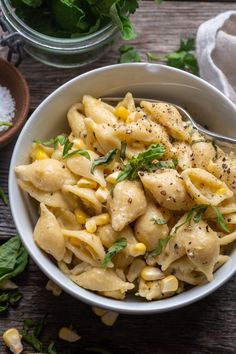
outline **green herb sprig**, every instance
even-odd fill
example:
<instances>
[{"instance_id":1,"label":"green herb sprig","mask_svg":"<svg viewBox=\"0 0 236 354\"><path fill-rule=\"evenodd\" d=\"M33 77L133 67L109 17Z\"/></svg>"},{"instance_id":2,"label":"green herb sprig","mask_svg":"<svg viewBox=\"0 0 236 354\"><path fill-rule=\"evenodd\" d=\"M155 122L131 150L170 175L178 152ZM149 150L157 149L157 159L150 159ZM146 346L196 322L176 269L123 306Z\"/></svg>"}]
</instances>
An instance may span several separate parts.
<instances>
[{"instance_id":1,"label":"green herb sprig","mask_svg":"<svg viewBox=\"0 0 236 354\"><path fill-rule=\"evenodd\" d=\"M41 144L47 146L53 145L55 149L58 148L59 144L63 146L64 146L63 149L62 155L63 159L69 158L74 156L76 155L80 155L90 160L90 156L88 152L86 150L80 149L70 151L73 147L73 143L69 141L68 137L67 137L63 135L59 135L47 141L42 142L41 140L35 140L34 142L38 144Z\"/></svg>"},{"instance_id":2,"label":"green herb sprig","mask_svg":"<svg viewBox=\"0 0 236 354\"><path fill-rule=\"evenodd\" d=\"M157 145L151 145L148 149L141 153L136 156L132 157L127 164L123 166L123 169L119 174L116 180L116 184L126 179L127 178L130 180L135 180L138 176L139 171L149 171L155 164L153 161L160 158L164 155L165 151L165 147L164 146L160 144L155 144Z\"/></svg>"},{"instance_id":3,"label":"green herb sprig","mask_svg":"<svg viewBox=\"0 0 236 354\"><path fill-rule=\"evenodd\" d=\"M174 52L167 54L163 56L156 56L155 54L151 53L147 53L147 57L148 61L166 61L167 65L193 73L195 75L199 75L199 69L197 60L194 53L195 49L195 40L194 38L190 38L185 41L181 39L179 48Z\"/></svg>"},{"instance_id":4,"label":"green herb sprig","mask_svg":"<svg viewBox=\"0 0 236 354\"><path fill-rule=\"evenodd\" d=\"M112 257L116 254L121 252L127 245L127 239L123 238L120 238L109 248L105 256L102 266L103 269L106 269Z\"/></svg>"}]
</instances>

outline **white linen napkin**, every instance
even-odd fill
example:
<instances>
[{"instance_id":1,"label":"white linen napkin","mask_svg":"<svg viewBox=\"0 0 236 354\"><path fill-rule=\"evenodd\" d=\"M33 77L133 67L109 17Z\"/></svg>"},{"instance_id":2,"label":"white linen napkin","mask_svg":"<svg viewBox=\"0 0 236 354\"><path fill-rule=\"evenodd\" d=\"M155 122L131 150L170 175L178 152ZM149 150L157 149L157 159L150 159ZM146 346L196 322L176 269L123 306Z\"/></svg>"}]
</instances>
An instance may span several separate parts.
<instances>
[{"instance_id":1,"label":"white linen napkin","mask_svg":"<svg viewBox=\"0 0 236 354\"><path fill-rule=\"evenodd\" d=\"M217 16L201 24L198 30L196 40L196 49L200 72L200 76L207 81L212 84L220 90L236 104L236 11L229 11L220 14Z\"/></svg>"}]
</instances>

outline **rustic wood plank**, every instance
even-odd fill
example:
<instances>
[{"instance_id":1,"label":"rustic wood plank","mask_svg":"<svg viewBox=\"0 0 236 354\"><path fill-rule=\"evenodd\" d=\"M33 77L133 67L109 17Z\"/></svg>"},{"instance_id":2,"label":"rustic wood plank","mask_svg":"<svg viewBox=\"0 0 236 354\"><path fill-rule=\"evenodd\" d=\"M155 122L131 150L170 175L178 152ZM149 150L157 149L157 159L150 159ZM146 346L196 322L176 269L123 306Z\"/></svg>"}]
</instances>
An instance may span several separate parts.
<instances>
[{"instance_id":1,"label":"rustic wood plank","mask_svg":"<svg viewBox=\"0 0 236 354\"><path fill-rule=\"evenodd\" d=\"M11 309L7 314L0 314L0 334L7 328L14 326L21 329L24 318L31 318L38 319L48 312L48 325L42 339L47 343L52 339L56 341L58 329L62 326L72 324L82 336L82 340L78 344L69 345L61 341L57 342L62 349L71 349L71 353L85 353L84 348L90 346L99 346L105 348L113 353L142 354L235 354L236 322L235 298L236 282L234 278L213 294L197 303L173 312L145 317L121 315L118 321L114 327L108 328L101 324L99 319L93 314L88 306L76 300L64 293L57 299L44 289L47 279L39 270L37 266L31 261L26 271L17 280L24 297L17 309ZM222 2L203 2L167 1L157 8L153 1L144 1L139 10L133 18L139 37L133 41L134 45L139 48L144 59L146 51L155 51L159 53L164 53L174 50L177 46L181 37L194 36L199 25L204 21L223 11L236 10L236 1ZM97 62L85 68L64 70L47 67L26 56L21 68L29 83L31 92L31 112L49 94L58 86L77 75L93 68L117 62L119 43L116 43L110 52ZM12 219L9 206L5 207L0 200L0 238L16 232ZM15 141L0 151L0 184L7 191L8 166ZM3 354L7 351L1 345L0 339L0 353Z\"/></svg>"}]
</instances>

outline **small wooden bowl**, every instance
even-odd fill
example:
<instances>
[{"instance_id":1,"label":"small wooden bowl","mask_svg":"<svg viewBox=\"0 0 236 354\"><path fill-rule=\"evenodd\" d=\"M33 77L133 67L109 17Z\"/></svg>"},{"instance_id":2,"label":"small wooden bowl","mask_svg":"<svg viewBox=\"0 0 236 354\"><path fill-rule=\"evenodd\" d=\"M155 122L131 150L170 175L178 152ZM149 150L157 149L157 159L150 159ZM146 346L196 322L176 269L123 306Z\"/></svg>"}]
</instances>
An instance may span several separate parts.
<instances>
[{"instance_id":1,"label":"small wooden bowl","mask_svg":"<svg viewBox=\"0 0 236 354\"><path fill-rule=\"evenodd\" d=\"M0 132L0 148L9 143L20 130L24 123L28 113L29 109L29 89L26 81L20 72L11 64L7 60L0 59L0 85L6 87L10 92L15 101L15 115L13 119L13 126L7 129L6 131Z\"/></svg>"}]
</instances>

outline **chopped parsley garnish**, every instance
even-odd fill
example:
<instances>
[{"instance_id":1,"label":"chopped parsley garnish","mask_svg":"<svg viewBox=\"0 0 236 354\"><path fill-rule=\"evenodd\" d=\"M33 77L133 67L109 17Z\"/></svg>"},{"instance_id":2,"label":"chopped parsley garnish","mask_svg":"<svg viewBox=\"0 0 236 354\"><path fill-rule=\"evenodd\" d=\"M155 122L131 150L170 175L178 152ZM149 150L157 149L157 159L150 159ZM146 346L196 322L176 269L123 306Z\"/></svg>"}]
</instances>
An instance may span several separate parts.
<instances>
[{"instance_id":1,"label":"chopped parsley garnish","mask_svg":"<svg viewBox=\"0 0 236 354\"><path fill-rule=\"evenodd\" d=\"M106 269L112 257L116 254L121 252L127 245L127 239L123 238L119 239L118 239L108 250L104 259L104 261L102 265L103 269Z\"/></svg>"},{"instance_id":2,"label":"chopped parsley garnish","mask_svg":"<svg viewBox=\"0 0 236 354\"><path fill-rule=\"evenodd\" d=\"M102 157L95 159L92 165L91 169L91 173L94 173L94 169L98 166L102 165L109 164L115 159L117 153L117 149L112 149L114 150L110 150L107 154Z\"/></svg>"}]
</instances>

